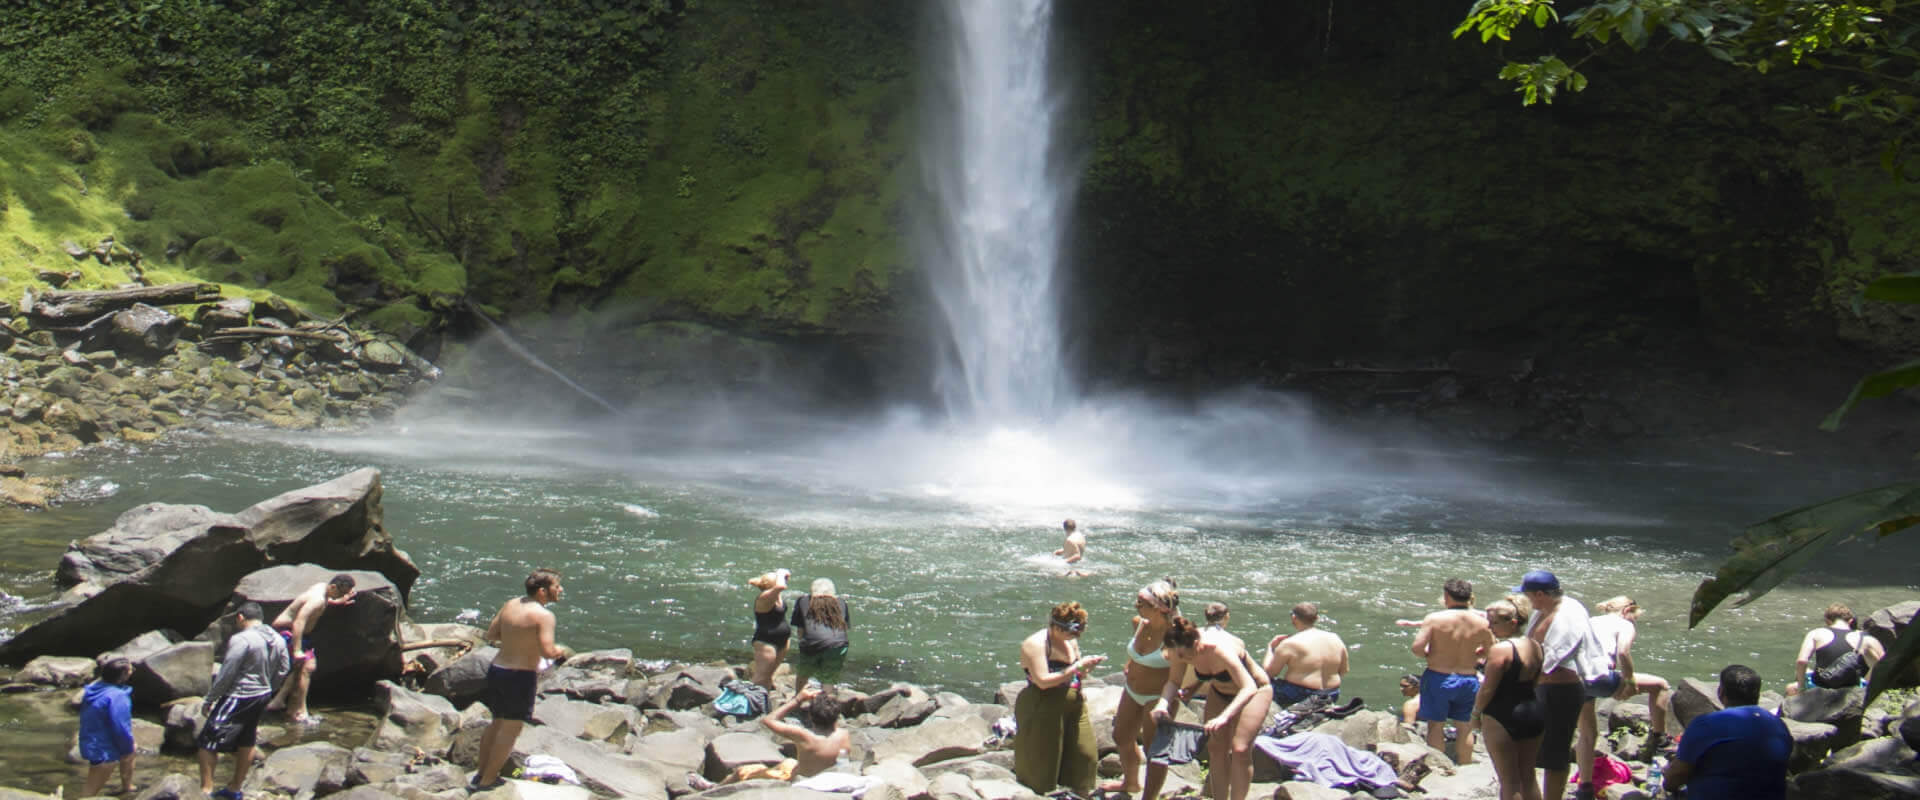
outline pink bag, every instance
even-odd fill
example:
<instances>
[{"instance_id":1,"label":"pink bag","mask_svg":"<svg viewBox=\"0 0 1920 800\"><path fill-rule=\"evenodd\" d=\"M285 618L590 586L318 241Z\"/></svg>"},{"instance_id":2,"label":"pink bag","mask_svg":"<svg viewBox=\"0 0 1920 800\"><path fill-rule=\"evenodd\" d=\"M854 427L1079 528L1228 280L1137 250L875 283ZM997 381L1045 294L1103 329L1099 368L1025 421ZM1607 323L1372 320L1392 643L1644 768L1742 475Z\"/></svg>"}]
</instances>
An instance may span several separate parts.
<instances>
[{"instance_id":1,"label":"pink bag","mask_svg":"<svg viewBox=\"0 0 1920 800\"><path fill-rule=\"evenodd\" d=\"M1617 784L1632 784L1633 778L1630 768L1623 762L1605 754L1596 754L1594 764L1595 774L1593 785L1595 794L1599 795L1609 786ZM1579 785L1582 781L1576 769L1573 781L1573 785Z\"/></svg>"}]
</instances>

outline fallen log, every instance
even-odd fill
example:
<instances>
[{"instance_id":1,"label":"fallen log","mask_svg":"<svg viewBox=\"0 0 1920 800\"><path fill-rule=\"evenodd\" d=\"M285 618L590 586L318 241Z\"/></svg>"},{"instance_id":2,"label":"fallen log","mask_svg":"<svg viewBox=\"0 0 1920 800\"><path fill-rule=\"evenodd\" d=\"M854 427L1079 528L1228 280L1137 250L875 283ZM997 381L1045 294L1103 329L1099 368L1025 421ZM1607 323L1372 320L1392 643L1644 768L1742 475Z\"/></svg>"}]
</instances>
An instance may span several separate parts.
<instances>
[{"instance_id":1,"label":"fallen log","mask_svg":"<svg viewBox=\"0 0 1920 800\"><path fill-rule=\"evenodd\" d=\"M337 334L327 331L313 331L297 329L244 326L240 327L221 328L207 339L232 338L270 338L284 336L297 338L316 339L344 343L359 343L346 334Z\"/></svg>"},{"instance_id":2,"label":"fallen log","mask_svg":"<svg viewBox=\"0 0 1920 800\"><path fill-rule=\"evenodd\" d=\"M36 323L59 325L92 319L139 304L161 306L214 301L220 299L220 287L214 284L177 283L168 285L109 290L77 291L58 290L45 292L36 299L30 312Z\"/></svg>"}]
</instances>

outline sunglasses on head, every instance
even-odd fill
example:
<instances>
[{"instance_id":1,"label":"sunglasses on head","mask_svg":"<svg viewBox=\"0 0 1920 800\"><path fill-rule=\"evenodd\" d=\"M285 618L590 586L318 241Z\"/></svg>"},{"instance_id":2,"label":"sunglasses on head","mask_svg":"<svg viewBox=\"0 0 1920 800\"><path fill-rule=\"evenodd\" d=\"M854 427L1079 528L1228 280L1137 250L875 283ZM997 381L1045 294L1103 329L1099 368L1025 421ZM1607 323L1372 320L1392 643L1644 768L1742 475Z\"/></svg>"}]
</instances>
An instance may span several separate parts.
<instances>
[{"instance_id":1,"label":"sunglasses on head","mask_svg":"<svg viewBox=\"0 0 1920 800\"><path fill-rule=\"evenodd\" d=\"M1082 632L1084 628L1084 623L1075 621L1057 620L1052 620L1052 625L1069 632L1076 633Z\"/></svg>"}]
</instances>

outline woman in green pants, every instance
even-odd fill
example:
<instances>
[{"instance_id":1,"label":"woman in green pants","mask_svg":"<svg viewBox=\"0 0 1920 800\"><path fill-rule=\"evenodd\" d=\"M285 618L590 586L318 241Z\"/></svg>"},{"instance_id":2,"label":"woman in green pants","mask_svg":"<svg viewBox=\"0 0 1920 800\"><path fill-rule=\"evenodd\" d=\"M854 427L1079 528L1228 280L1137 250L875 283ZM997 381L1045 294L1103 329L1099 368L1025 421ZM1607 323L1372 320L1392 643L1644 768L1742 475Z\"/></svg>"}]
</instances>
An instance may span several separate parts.
<instances>
[{"instance_id":1,"label":"woman in green pants","mask_svg":"<svg viewBox=\"0 0 1920 800\"><path fill-rule=\"evenodd\" d=\"M1053 607L1048 626L1023 640L1020 657L1029 683L1016 698L1015 773L1021 784L1044 796L1060 785L1084 797L1093 796L1098 761L1097 746L1080 686L1083 674L1104 660L1103 656L1081 656L1078 640L1086 625L1087 613L1077 602L1066 602Z\"/></svg>"}]
</instances>

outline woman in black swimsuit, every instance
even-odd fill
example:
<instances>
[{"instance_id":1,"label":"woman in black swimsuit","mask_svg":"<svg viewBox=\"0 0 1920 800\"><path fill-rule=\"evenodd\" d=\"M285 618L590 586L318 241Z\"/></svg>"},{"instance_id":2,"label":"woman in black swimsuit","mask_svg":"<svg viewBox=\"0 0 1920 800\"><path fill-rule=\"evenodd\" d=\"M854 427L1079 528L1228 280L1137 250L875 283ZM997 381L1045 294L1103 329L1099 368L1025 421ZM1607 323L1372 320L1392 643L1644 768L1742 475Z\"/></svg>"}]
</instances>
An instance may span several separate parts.
<instances>
[{"instance_id":1,"label":"woman in black swimsuit","mask_svg":"<svg viewBox=\"0 0 1920 800\"><path fill-rule=\"evenodd\" d=\"M755 629L750 642L753 649L752 682L772 691L772 676L785 655L790 638L791 628L784 615L785 609L782 594L788 587L789 570L778 569L752 579L747 584L758 591L754 603Z\"/></svg>"},{"instance_id":2,"label":"woman in black swimsuit","mask_svg":"<svg viewBox=\"0 0 1920 800\"><path fill-rule=\"evenodd\" d=\"M1171 622L1163 642L1171 668L1163 699L1167 700L1152 711L1157 722L1166 722L1189 668L1207 693L1203 714L1211 767L1207 777L1206 794L1215 800L1246 800L1252 778L1251 744L1264 723L1272 700L1272 686L1268 675L1249 656L1239 639L1219 628L1200 629L1189 620L1176 616Z\"/></svg>"},{"instance_id":3,"label":"woman in black swimsuit","mask_svg":"<svg viewBox=\"0 0 1920 800\"><path fill-rule=\"evenodd\" d=\"M1014 742L1015 774L1019 782L1039 794L1048 794L1061 785L1084 797L1093 797L1098 761L1097 743L1081 688L1082 675L1105 659L1101 656L1081 656L1079 639L1086 626L1087 612L1076 602L1065 602L1052 608L1048 626L1023 640L1020 659L1028 681L1017 697L1014 708L1017 731Z\"/></svg>"},{"instance_id":4,"label":"woman in black swimsuit","mask_svg":"<svg viewBox=\"0 0 1920 800\"><path fill-rule=\"evenodd\" d=\"M1539 644L1523 634L1522 629L1528 616L1511 598L1490 604L1485 611L1493 634L1502 639L1487 650L1483 679L1476 697L1472 720L1480 725L1500 786L1500 800L1540 800L1541 786L1533 776L1545 720L1534 691L1543 658Z\"/></svg>"}]
</instances>

